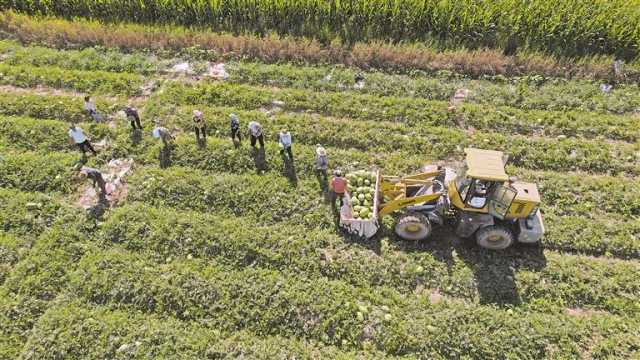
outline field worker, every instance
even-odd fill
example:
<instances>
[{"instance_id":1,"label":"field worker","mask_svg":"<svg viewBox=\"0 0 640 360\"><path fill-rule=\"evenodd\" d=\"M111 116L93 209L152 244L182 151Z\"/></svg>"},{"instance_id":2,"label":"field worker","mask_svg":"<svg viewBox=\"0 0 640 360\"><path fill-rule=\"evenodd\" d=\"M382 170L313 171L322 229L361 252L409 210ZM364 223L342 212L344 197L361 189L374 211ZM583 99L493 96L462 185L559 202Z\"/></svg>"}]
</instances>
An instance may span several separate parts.
<instances>
[{"instance_id":1,"label":"field worker","mask_svg":"<svg viewBox=\"0 0 640 360\"><path fill-rule=\"evenodd\" d=\"M92 152L94 156L98 154L90 143L89 140L84 133L82 129L74 124L71 124L68 133L70 142L76 145L82 151L83 157L86 153L87 148Z\"/></svg>"},{"instance_id":2,"label":"field worker","mask_svg":"<svg viewBox=\"0 0 640 360\"><path fill-rule=\"evenodd\" d=\"M331 195L331 203L333 208L335 205L336 198L340 198L340 209L344 204L344 197L347 185L347 180L342 175L341 170L334 170L334 176L330 184L330 189L332 190Z\"/></svg>"},{"instance_id":3,"label":"field worker","mask_svg":"<svg viewBox=\"0 0 640 360\"><path fill-rule=\"evenodd\" d=\"M160 126L156 122L156 126L152 131L152 136L157 139L160 138L162 141L165 148L169 148L170 144L173 139L173 137L169 131L169 130L164 127Z\"/></svg>"},{"instance_id":4,"label":"field worker","mask_svg":"<svg viewBox=\"0 0 640 360\"><path fill-rule=\"evenodd\" d=\"M199 143L200 141L200 133L202 133L202 141L206 142L206 125L203 117L203 113L201 111L197 110L193 110L193 119L195 131L196 139Z\"/></svg>"},{"instance_id":5,"label":"field worker","mask_svg":"<svg viewBox=\"0 0 640 360\"><path fill-rule=\"evenodd\" d=\"M84 107L85 109L93 119L97 122L101 122L103 121L103 117L102 116L97 110L95 106L91 100L90 96L86 96L84 99Z\"/></svg>"},{"instance_id":6,"label":"field worker","mask_svg":"<svg viewBox=\"0 0 640 360\"><path fill-rule=\"evenodd\" d=\"M290 159L293 161L292 144L292 137L290 131L289 133L286 128L281 130L279 134L279 144L281 148L281 153L284 153L286 151Z\"/></svg>"},{"instance_id":7,"label":"field worker","mask_svg":"<svg viewBox=\"0 0 640 360\"><path fill-rule=\"evenodd\" d=\"M91 179L95 188L97 184L101 193L99 195L101 200L106 200L106 195L108 195L106 189L106 183L100 171L94 168L83 166L80 171L81 177Z\"/></svg>"},{"instance_id":8,"label":"field worker","mask_svg":"<svg viewBox=\"0 0 640 360\"><path fill-rule=\"evenodd\" d=\"M231 138L234 143L235 143L235 138L237 135L238 143L238 144L241 143L240 125L238 116L233 113L229 115L230 119Z\"/></svg>"},{"instance_id":9,"label":"field worker","mask_svg":"<svg viewBox=\"0 0 640 360\"><path fill-rule=\"evenodd\" d=\"M248 125L249 132L250 136L251 144L252 147L255 147L257 140L260 144L260 148L264 148L264 143L263 132L261 124L255 121L251 121Z\"/></svg>"},{"instance_id":10,"label":"field worker","mask_svg":"<svg viewBox=\"0 0 640 360\"><path fill-rule=\"evenodd\" d=\"M130 122L131 127L135 130L137 129L135 128L142 130L142 128L139 115L137 109L129 105L125 107L124 111L127 118Z\"/></svg>"},{"instance_id":11,"label":"field worker","mask_svg":"<svg viewBox=\"0 0 640 360\"><path fill-rule=\"evenodd\" d=\"M316 157L315 166L316 172L320 175L321 175L325 180L327 176L328 162L327 154L325 148L318 144L316 148Z\"/></svg>"}]
</instances>

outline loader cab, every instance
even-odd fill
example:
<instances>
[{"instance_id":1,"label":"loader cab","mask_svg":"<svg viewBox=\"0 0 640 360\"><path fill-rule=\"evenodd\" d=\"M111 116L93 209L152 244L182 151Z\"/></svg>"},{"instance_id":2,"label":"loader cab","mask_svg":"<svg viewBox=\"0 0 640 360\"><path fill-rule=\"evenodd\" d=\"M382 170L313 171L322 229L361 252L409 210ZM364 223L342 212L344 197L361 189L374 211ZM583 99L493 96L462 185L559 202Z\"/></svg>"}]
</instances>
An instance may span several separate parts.
<instances>
[{"instance_id":1,"label":"loader cab","mask_svg":"<svg viewBox=\"0 0 640 360\"><path fill-rule=\"evenodd\" d=\"M504 219L507 215L510 207L517 194L517 190L508 184L509 178L504 169L506 158L502 152L476 149L465 149L466 159L464 166L457 173L456 180L449 184L448 193L452 206L462 211L475 213L490 214L500 219Z\"/></svg>"}]
</instances>

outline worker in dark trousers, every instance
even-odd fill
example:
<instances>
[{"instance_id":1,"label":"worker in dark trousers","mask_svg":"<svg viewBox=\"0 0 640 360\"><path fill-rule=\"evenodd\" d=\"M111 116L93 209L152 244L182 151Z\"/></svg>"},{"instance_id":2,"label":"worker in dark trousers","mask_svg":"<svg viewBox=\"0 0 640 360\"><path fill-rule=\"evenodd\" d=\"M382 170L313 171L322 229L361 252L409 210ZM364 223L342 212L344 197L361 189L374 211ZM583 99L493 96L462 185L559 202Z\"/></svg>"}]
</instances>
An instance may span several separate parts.
<instances>
[{"instance_id":1,"label":"worker in dark trousers","mask_svg":"<svg viewBox=\"0 0 640 360\"><path fill-rule=\"evenodd\" d=\"M89 114L96 122L100 123L104 121L104 118L101 113L98 112L97 109L91 100L90 96L87 96L83 99L85 100L84 107L85 109Z\"/></svg>"},{"instance_id":2,"label":"worker in dark trousers","mask_svg":"<svg viewBox=\"0 0 640 360\"><path fill-rule=\"evenodd\" d=\"M137 109L133 107L129 106L126 106L124 110L125 113L130 122L130 124L133 129L134 130L138 129L142 130L142 128L140 118Z\"/></svg>"},{"instance_id":3,"label":"worker in dark trousers","mask_svg":"<svg viewBox=\"0 0 640 360\"><path fill-rule=\"evenodd\" d=\"M342 175L341 170L334 170L334 176L330 184L331 194L331 206L335 211L335 204L337 199L341 200L340 201L340 206L337 212L338 214L344 203L344 199L345 193L347 186L347 180Z\"/></svg>"},{"instance_id":4,"label":"worker in dark trousers","mask_svg":"<svg viewBox=\"0 0 640 360\"><path fill-rule=\"evenodd\" d=\"M95 188L97 184L100 191L99 197L102 202L106 201L106 197L108 194L106 188L106 182L103 177L100 171L94 168L83 166L80 171L81 176L91 179Z\"/></svg>"},{"instance_id":5,"label":"worker in dark trousers","mask_svg":"<svg viewBox=\"0 0 640 360\"><path fill-rule=\"evenodd\" d=\"M90 143L89 140L84 133L82 129L74 124L72 124L68 132L70 142L78 146L81 151L84 157L86 154L86 149L90 150L94 156L98 154Z\"/></svg>"},{"instance_id":6,"label":"worker in dark trousers","mask_svg":"<svg viewBox=\"0 0 640 360\"><path fill-rule=\"evenodd\" d=\"M231 138L233 143L236 144L235 140L236 136L238 141L236 145L240 145L241 141L241 136L239 119L237 115L232 113L229 117L230 117L230 122Z\"/></svg>"},{"instance_id":7,"label":"worker in dark trousers","mask_svg":"<svg viewBox=\"0 0 640 360\"><path fill-rule=\"evenodd\" d=\"M261 148L264 148L264 141L263 132L261 124L255 121L251 121L248 125L249 133L250 134L251 146L255 148L256 144L256 142L259 142Z\"/></svg>"},{"instance_id":8,"label":"worker in dark trousers","mask_svg":"<svg viewBox=\"0 0 640 360\"><path fill-rule=\"evenodd\" d=\"M284 156L285 151L288 155L290 160L293 161L292 144L292 137L290 131L289 133L287 129L282 129L280 133L279 134L279 145L281 148L281 152Z\"/></svg>"},{"instance_id":9,"label":"worker in dark trousers","mask_svg":"<svg viewBox=\"0 0 640 360\"><path fill-rule=\"evenodd\" d=\"M206 124L203 117L203 113L201 111L197 110L193 110L193 119L196 138L197 142L200 143L200 133L202 133L202 140L205 144L206 142Z\"/></svg>"}]
</instances>

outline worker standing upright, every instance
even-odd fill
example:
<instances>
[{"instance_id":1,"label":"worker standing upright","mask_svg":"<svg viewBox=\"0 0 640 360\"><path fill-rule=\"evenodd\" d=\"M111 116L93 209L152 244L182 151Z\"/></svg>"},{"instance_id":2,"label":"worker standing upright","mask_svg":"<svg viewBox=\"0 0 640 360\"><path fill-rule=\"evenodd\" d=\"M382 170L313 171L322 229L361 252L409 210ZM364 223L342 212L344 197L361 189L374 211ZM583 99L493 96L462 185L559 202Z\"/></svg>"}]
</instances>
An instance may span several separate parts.
<instances>
[{"instance_id":1,"label":"worker standing upright","mask_svg":"<svg viewBox=\"0 0 640 360\"><path fill-rule=\"evenodd\" d=\"M71 142L77 146L80 150L84 156L86 153L87 148L92 152L94 156L98 154L90 143L88 139L81 128L74 124L71 124L68 133Z\"/></svg>"},{"instance_id":2,"label":"worker standing upright","mask_svg":"<svg viewBox=\"0 0 640 360\"><path fill-rule=\"evenodd\" d=\"M84 101L84 107L85 109L93 119L97 122L103 122L103 117L97 110L97 109L91 100L90 96L85 96Z\"/></svg>"},{"instance_id":3,"label":"worker standing upright","mask_svg":"<svg viewBox=\"0 0 640 360\"><path fill-rule=\"evenodd\" d=\"M326 183L327 177L328 161L327 154L325 148L318 144L316 148L316 157L315 166L316 172Z\"/></svg>"},{"instance_id":4,"label":"worker standing upright","mask_svg":"<svg viewBox=\"0 0 640 360\"><path fill-rule=\"evenodd\" d=\"M138 129L142 130L142 128L140 118L137 109L129 105L125 107L124 111L127 118L130 122L130 124L133 129L134 130Z\"/></svg>"},{"instance_id":5,"label":"worker standing upright","mask_svg":"<svg viewBox=\"0 0 640 360\"><path fill-rule=\"evenodd\" d=\"M237 135L238 142L238 146L241 142L240 125L238 116L233 113L229 115L230 119L230 123L231 137L233 143L236 144L235 139Z\"/></svg>"},{"instance_id":6,"label":"worker standing upright","mask_svg":"<svg viewBox=\"0 0 640 360\"><path fill-rule=\"evenodd\" d=\"M331 205L335 210L335 205L336 199L340 200L340 209L344 204L344 199L345 193L347 186L347 180L342 175L341 170L334 170L334 176L330 184L331 192Z\"/></svg>"},{"instance_id":7,"label":"worker standing upright","mask_svg":"<svg viewBox=\"0 0 640 360\"><path fill-rule=\"evenodd\" d=\"M279 144L281 148L281 152L282 154L287 153L291 161L293 161L292 144L292 139L291 132L290 134L286 128L281 130L279 134Z\"/></svg>"},{"instance_id":8,"label":"worker standing upright","mask_svg":"<svg viewBox=\"0 0 640 360\"><path fill-rule=\"evenodd\" d=\"M206 142L206 124L204 120L202 111L197 110L193 110L193 117L196 139L199 144L200 142L200 133L202 133L202 140L205 144Z\"/></svg>"},{"instance_id":9,"label":"worker standing upright","mask_svg":"<svg viewBox=\"0 0 640 360\"><path fill-rule=\"evenodd\" d=\"M101 172L94 168L83 166L80 171L80 175L87 178L91 179L94 187L98 185L100 192L99 196L101 201L105 201L108 194L106 188L106 182L103 177Z\"/></svg>"},{"instance_id":10,"label":"worker standing upright","mask_svg":"<svg viewBox=\"0 0 640 360\"><path fill-rule=\"evenodd\" d=\"M252 147L255 147L257 140L260 144L260 148L264 148L264 143L263 130L261 124L255 121L251 121L248 125L249 132L250 136L251 144Z\"/></svg>"}]
</instances>

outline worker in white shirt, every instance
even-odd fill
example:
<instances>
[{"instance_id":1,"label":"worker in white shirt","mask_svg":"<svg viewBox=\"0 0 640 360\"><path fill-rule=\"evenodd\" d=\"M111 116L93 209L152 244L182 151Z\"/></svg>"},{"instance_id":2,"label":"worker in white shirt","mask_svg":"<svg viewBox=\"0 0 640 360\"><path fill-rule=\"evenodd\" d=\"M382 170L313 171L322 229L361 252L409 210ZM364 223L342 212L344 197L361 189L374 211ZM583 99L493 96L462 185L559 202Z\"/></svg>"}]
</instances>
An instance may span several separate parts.
<instances>
[{"instance_id":1,"label":"worker in white shirt","mask_svg":"<svg viewBox=\"0 0 640 360\"><path fill-rule=\"evenodd\" d=\"M85 99L84 106L85 109L93 119L97 122L101 122L103 121L103 117L97 110L97 109L91 100L90 96L85 96L84 101Z\"/></svg>"},{"instance_id":2,"label":"worker in white shirt","mask_svg":"<svg viewBox=\"0 0 640 360\"><path fill-rule=\"evenodd\" d=\"M261 124L255 121L251 121L248 125L249 132L250 136L251 146L255 147L257 140L260 144L260 148L264 148L264 141L263 132Z\"/></svg>"},{"instance_id":3,"label":"worker in white shirt","mask_svg":"<svg viewBox=\"0 0 640 360\"><path fill-rule=\"evenodd\" d=\"M69 134L70 142L76 145L81 151L85 156L87 148L92 152L94 156L97 154L95 150L90 143L88 139L85 135L82 129L74 124L71 124L68 133Z\"/></svg>"},{"instance_id":4,"label":"worker in white shirt","mask_svg":"<svg viewBox=\"0 0 640 360\"><path fill-rule=\"evenodd\" d=\"M279 144L281 148L281 152L283 155L285 151L286 151L291 161L293 161L293 155L291 145L292 147L292 139L291 132L290 134L286 128L281 130L279 134Z\"/></svg>"}]
</instances>

